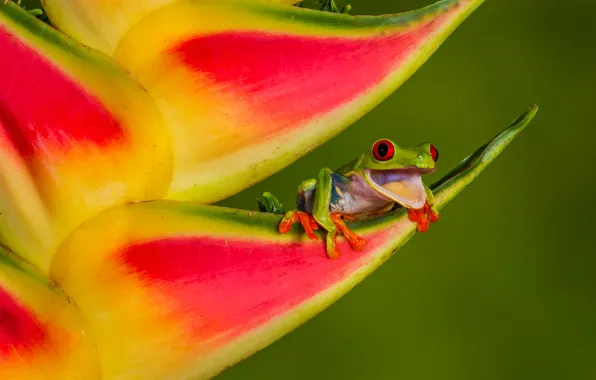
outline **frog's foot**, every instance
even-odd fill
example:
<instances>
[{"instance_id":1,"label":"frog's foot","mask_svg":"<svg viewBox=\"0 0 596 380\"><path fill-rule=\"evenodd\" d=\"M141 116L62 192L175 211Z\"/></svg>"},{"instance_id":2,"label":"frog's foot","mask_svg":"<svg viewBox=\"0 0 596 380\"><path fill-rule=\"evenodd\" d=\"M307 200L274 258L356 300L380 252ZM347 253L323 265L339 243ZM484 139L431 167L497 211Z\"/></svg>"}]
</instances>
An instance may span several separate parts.
<instances>
[{"instance_id":1,"label":"frog's foot","mask_svg":"<svg viewBox=\"0 0 596 380\"><path fill-rule=\"evenodd\" d=\"M311 214L301 211L291 211L286 213L279 226L279 230L281 234L288 233L291 229L293 224L300 222L302 225L309 239L314 240L318 240L318 236L314 234L313 230L318 230L319 226Z\"/></svg>"},{"instance_id":2,"label":"frog's foot","mask_svg":"<svg viewBox=\"0 0 596 380\"><path fill-rule=\"evenodd\" d=\"M345 224L344 219L349 220L354 220L355 218L339 213L331 213L330 215L331 219L335 225L338 229L344 235L348 241L352 249L356 251L362 251L364 248L366 242L363 238L357 235Z\"/></svg>"},{"instance_id":3,"label":"frog's foot","mask_svg":"<svg viewBox=\"0 0 596 380\"><path fill-rule=\"evenodd\" d=\"M408 214L409 220L413 222L417 222L417 228L419 232L425 232L428 230L430 223L436 222L439 218L439 213L435 206L431 206L427 203L420 209L408 209Z\"/></svg>"}]
</instances>

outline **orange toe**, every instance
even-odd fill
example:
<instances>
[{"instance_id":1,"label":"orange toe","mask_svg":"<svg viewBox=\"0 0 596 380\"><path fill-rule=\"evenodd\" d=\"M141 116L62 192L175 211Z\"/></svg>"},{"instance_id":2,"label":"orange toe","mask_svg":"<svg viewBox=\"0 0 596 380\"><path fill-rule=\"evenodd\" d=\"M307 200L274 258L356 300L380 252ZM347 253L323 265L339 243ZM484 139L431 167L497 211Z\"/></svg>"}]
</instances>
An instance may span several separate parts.
<instances>
[{"instance_id":1,"label":"orange toe","mask_svg":"<svg viewBox=\"0 0 596 380\"><path fill-rule=\"evenodd\" d=\"M332 259L338 259L341 255L338 249L336 248L332 251L328 251L327 253L329 258Z\"/></svg>"},{"instance_id":2,"label":"orange toe","mask_svg":"<svg viewBox=\"0 0 596 380\"><path fill-rule=\"evenodd\" d=\"M346 218L346 216L338 213L334 213L330 215L332 220L341 233L345 236L349 243L352 249L356 251L363 251L366 241L361 237L357 235L352 231L348 227L343 220L343 218L353 220L351 217Z\"/></svg>"},{"instance_id":3,"label":"orange toe","mask_svg":"<svg viewBox=\"0 0 596 380\"><path fill-rule=\"evenodd\" d=\"M283 221L282 221L279 226L279 232L283 234L288 233L291 229L291 223L290 223Z\"/></svg>"},{"instance_id":4,"label":"orange toe","mask_svg":"<svg viewBox=\"0 0 596 380\"><path fill-rule=\"evenodd\" d=\"M286 214L282 220L279 225L279 232L283 234L288 233L291 229L293 224L299 221L299 218L295 211L290 214Z\"/></svg>"},{"instance_id":5,"label":"orange toe","mask_svg":"<svg viewBox=\"0 0 596 380\"><path fill-rule=\"evenodd\" d=\"M307 213L298 211L297 213L300 221L307 235L310 240L318 240L318 236L314 234L313 229L318 229L318 226L312 215L311 215ZM316 227L317 228L313 228L313 223Z\"/></svg>"},{"instance_id":6,"label":"orange toe","mask_svg":"<svg viewBox=\"0 0 596 380\"><path fill-rule=\"evenodd\" d=\"M426 206L426 212L428 216L430 222L433 223L439 220L439 216L438 212L433 211L432 207L427 203Z\"/></svg>"},{"instance_id":7,"label":"orange toe","mask_svg":"<svg viewBox=\"0 0 596 380\"><path fill-rule=\"evenodd\" d=\"M279 230L281 234L287 233L292 229L292 225L299 222L303 227L309 239L314 240L318 240L318 236L314 234L313 230L318 230L319 227L314 218L308 213L300 211L292 211L285 216L282 220L279 225Z\"/></svg>"},{"instance_id":8,"label":"orange toe","mask_svg":"<svg viewBox=\"0 0 596 380\"><path fill-rule=\"evenodd\" d=\"M439 214L433 211L430 205L427 203L420 209L408 209L408 217L410 221L417 223L417 228L419 232L425 232L429 229L429 224L438 221L439 217Z\"/></svg>"},{"instance_id":9,"label":"orange toe","mask_svg":"<svg viewBox=\"0 0 596 380\"><path fill-rule=\"evenodd\" d=\"M425 232L428 230L430 223L428 219L423 219L425 220L420 220L417 225L417 228L419 232Z\"/></svg>"},{"instance_id":10,"label":"orange toe","mask_svg":"<svg viewBox=\"0 0 596 380\"><path fill-rule=\"evenodd\" d=\"M434 223L437 222L439 219L439 214L434 212L431 209L428 214L430 223Z\"/></svg>"},{"instance_id":11,"label":"orange toe","mask_svg":"<svg viewBox=\"0 0 596 380\"><path fill-rule=\"evenodd\" d=\"M365 239L361 237L356 235L352 235L351 237L347 237L348 240L352 249L359 252L363 251L366 243Z\"/></svg>"},{"instance_id":12,"label":"orange toe","mask_svg":"<svg viewBox=\"0 0 596 380\"><path fill-rule=\"evenodd\" d=\"M408 209L408 216L409 220L413 222L417 222L418 220L418 215L417 210L413 209Z\"/></svg>"}]
</instances>

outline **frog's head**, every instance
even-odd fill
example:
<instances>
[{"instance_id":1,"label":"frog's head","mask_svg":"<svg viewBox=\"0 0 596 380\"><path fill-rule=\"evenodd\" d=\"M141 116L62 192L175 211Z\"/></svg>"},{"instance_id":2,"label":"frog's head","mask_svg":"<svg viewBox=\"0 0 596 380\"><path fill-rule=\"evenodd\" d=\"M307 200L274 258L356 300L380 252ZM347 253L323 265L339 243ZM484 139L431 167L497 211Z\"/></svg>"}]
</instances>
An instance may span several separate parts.
<instances>
[{"instance_id":1,"label":"frog's head","mask_svg":"<svg viewBox=\"0 0 596 380\"><path fill-rule=\"evenodd\" d=\"M431 143L423 143L414 148L402 148L385 138L374 143L370 151L361 156L357 165L369 186L384 196L408 208L418 209L423 207L426 201L426 192L421 176L435 171L438 158L438 151Z\"/></svg>"}]
</instances>

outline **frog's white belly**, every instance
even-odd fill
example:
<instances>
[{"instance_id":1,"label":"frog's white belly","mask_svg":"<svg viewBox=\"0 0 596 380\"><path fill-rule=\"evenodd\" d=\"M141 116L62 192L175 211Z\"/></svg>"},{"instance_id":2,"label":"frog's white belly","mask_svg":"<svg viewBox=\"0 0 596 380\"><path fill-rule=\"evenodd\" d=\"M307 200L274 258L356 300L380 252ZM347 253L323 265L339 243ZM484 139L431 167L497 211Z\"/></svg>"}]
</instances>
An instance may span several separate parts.
<instances>
[{"instance_id":1,"label":"frog's white belly","mask_svg":"<svg viewBox=\"0 0 596 380\"><path fill-rule=\"evenodd\" d=\"M330 204L330 212L340 212L348 214L358 214L373 213L377 211L385 209L395 202L371 188L368 184L362 177L356 175L349 178L352 179L346 183L334 183L334 191L337 195Z\"/></svg>"}]
</instances>

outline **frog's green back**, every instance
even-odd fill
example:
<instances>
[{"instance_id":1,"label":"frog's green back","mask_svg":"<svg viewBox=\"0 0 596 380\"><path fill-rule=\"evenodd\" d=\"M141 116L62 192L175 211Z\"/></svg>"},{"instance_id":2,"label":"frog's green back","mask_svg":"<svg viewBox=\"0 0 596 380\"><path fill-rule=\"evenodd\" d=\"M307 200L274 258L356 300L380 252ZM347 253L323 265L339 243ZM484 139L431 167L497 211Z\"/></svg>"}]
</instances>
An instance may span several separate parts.
<instances>
[{"instance_id":1,"label":"frog's green back","mask_svg":"<svg viewBox=\"0 0 596 380\"><path fill-rule=\"evenodd\" d=\"M340 174L345 175L350 172L352 172L359 161L361 160L362 156L359 156L359 157L353 160L336 170L335 171Z\"/></svg>"}]
</instances>

